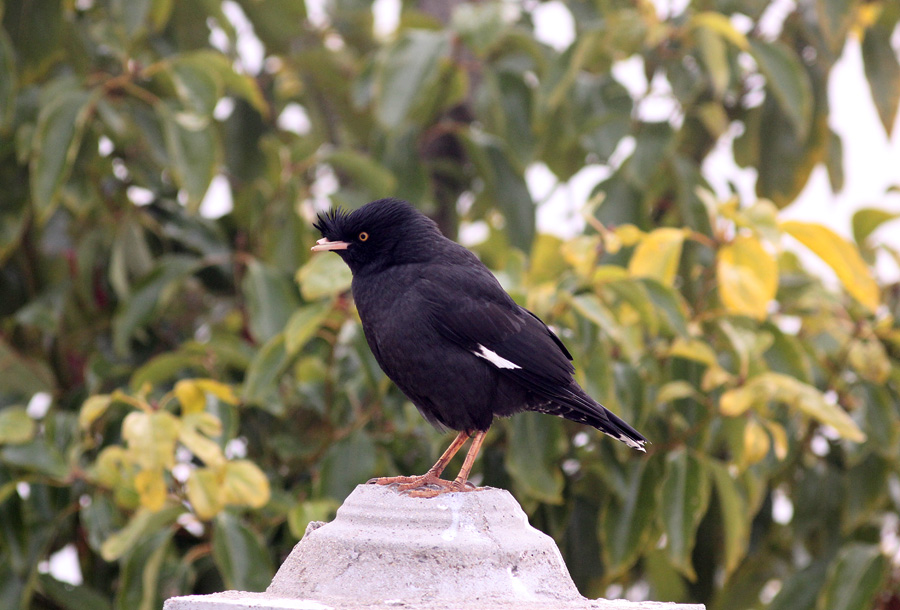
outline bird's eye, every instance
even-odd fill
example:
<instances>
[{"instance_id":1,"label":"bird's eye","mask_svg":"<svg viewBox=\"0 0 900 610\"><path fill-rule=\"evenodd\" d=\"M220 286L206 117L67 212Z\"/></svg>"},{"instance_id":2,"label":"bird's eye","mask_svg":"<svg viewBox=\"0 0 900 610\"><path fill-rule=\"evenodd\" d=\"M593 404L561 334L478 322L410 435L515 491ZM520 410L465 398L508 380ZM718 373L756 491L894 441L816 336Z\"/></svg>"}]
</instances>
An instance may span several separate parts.
<instances>
[{"instance_id":1,"label":"bird's eye","mask_svg":"<svg viewBox=\"0 0 900 610\"><path fill-rule=\"evenodd\" d=\"M362 232L358 234L358 239L363 242L369 239L369 234L366 232Z\"/></svg>"}]
</instances>

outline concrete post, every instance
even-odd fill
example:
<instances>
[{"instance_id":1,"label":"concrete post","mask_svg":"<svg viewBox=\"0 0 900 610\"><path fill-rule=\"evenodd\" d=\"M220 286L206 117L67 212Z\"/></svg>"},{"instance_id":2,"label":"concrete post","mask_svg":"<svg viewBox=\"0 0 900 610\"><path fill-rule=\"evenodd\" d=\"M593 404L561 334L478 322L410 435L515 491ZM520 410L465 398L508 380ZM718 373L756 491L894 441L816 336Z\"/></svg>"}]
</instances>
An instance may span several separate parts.
<instances>
[{"instance_id":1,"label":"concrete post","mask_svg":"<svg viewBox=\"0 0 900 610\"><path fill-rule=\"evenodd\" d=\"M331 523L313 523L276 574L266 593L227 592L218 594L172 598L165 603L164 610L303 610L398 608L405 610L552 610L704 610L704 606L616 600L589 600L579 596L553 539L528 525L526 514L508 492L499 489L447 494L431 499L410 498L391 487L360 485L346 500Z\"/></svg>"}]
</instances>

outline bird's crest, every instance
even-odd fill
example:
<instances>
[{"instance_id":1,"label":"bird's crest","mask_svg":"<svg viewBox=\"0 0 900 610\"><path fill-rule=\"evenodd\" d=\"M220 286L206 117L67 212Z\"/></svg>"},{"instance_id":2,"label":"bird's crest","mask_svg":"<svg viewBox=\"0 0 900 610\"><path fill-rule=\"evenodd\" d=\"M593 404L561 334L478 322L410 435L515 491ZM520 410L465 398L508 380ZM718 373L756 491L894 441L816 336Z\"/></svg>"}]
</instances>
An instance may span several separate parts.
<instances>
[{"instance_id":1,"label":"bird's crest","mask_svg":"<svg viewBox=\"0 0 900 610\"><path fill-rule=\"evenodd\" d=\"M330 238L334 238L338 236L341 228L344 224L349 214L343 208L333 208L325 212L320 212L317 216L317 220L313 225L324 236Z\"/></svg>"}]
</instances>

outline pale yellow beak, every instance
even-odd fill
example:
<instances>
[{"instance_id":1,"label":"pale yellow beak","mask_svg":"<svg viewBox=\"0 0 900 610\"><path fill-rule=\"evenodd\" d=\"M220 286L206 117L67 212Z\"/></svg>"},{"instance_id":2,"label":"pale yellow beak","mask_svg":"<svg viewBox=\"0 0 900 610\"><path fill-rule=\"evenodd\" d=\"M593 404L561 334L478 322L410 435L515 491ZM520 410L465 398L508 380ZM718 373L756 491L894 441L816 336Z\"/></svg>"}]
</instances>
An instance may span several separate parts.
<instances>
[{"instance_id":1,"label":"pale yellow beak","mask_svg":"<svg viewBox=\"0 0 900 610\"><path fill-rule=\"evenodd\" d=\"M318 251L341 250L347 249L350 245L349 242L339 241L330 241L326 238L323 237L317 241L315 246L311 247L311 251Z\"/></svg>"}]
</instances>

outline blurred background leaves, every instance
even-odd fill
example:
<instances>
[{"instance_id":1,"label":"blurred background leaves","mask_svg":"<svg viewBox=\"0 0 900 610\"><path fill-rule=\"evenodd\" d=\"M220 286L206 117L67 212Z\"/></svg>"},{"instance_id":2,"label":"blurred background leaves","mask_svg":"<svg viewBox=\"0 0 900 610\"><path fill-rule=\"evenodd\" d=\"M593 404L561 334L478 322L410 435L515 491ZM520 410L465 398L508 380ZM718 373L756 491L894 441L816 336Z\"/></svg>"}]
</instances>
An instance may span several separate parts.
<instances>
[{"instance_id":1,"label":"blurred background leaves","mask_svg":"<svg viewBox=\"0 0 900 610\"><path fill-rule=\"evenodd\" d=\"M376 367L347 293L350 277L336 256L310 256L313 215L330 205L353 207L386 195L407 198L480 255L515 298L553 325L573 353L582 385L653 440L646 458L563 419L526 414L493 426L477 470L482 483L511 489L536 525L556 538L582 594L703 602L712 610L759 608L895 608L900 602L900 493L900 289L875 273L877 257L900 260L896 247L873 240L873 231L898 217L877 205L856 212L851 242L822 225L782 217L818 165L825 165L833 190L843 188L842 142L829 125L828 77L848 38L859 38L871 96L887 134L895 123L900 95L900 64L893 46L900 10L893 0L792 2L774 34L760 25L768 3L755 0L694 1L666 17L649 1L567 1L576 32L570 45L548 46L535 32L539 2L400 1L396 29L379 33L371 3L225 0L0 0L0 607L151 610L169 596L237 588L261 591L311 520L328 520L352 488L374 475L424 473L445 443ZM581 216L567 219L563 239L537 231L538 200L524 177L537 163L565 182L589 164L605 170ZM712 193L701 166L715 146L732 140L736 162L757 172L755 197ZM671 116L648 117L646 99L615 77L613 67L637 58L647 81L667 82ZM833 269L837 282L825 282L808 268L810 257Z\"/></svg>"}]
</instances>

